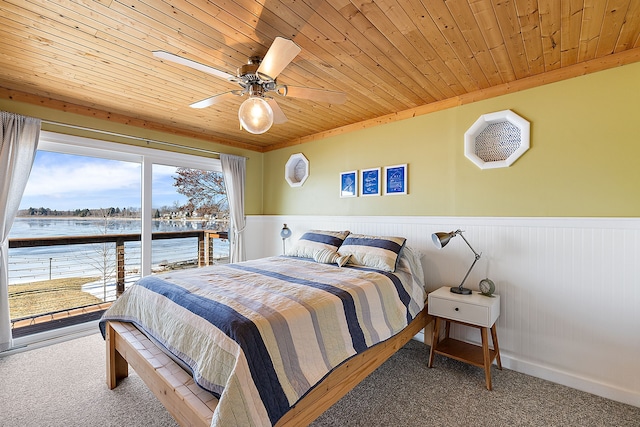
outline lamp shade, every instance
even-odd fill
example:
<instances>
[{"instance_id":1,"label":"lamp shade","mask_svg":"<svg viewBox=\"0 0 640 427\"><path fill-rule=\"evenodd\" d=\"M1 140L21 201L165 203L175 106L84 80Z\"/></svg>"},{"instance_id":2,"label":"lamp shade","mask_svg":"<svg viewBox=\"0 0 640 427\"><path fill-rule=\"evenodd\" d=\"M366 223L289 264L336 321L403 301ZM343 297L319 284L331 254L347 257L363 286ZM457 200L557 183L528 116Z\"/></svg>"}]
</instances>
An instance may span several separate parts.
<instances>
[{"instance_id":1,"label":"lamp shade","mask_svg":"<svg viewBox=\"0 0 640 427\"><path fill-rule=\"evenodd\" d=\"M290 229L287 226L285 223L280 233L280 235L282 239L286 239L290 237L292 233Z\"/></svg>"},{"instance_id":2,"label":"lamp shade","mask_svg":"<svg viewBox=\"0 0 640 427\"><path fill-rule=\"evenodd\" d=\"M251 96L242 103L238 111L238 116L242 127L249 132L253 134L261 134L269 130L273 123L274 118L273 111L271 107L266 100L261 97Z\"/></svg>"},{"instance_id":3,"label":"lamp shade","mask_svg":"<svg viewBox=\"0 0 640 427\"><path fill-rule=\"evenodd\" d=\"M443 232L432 233L432 239L435 246L439 249L440 249L446 246L450 240L454 237L456 233L454 232L447 233Z\"/></svg>"}]
</instances>

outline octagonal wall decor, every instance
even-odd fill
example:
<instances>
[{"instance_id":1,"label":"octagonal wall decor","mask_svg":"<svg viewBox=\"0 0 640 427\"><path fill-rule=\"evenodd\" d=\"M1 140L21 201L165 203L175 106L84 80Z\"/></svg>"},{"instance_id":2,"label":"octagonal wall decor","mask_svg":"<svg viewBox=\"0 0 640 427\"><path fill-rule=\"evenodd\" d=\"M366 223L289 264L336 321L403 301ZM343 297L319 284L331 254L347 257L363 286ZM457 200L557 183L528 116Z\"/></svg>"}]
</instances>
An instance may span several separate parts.
<instances>
[{"instance_id":1,"label":"octagonal wall decor","mask_svg":"<svg viewBox=\"0 0 640 427\"><path fill-rule=\"evenodd\" d=\"M480 168L485 169L508 167L512 164L530 148L530 123L510 110L506 110L483 115L465 132L465 156Z\"/></svg>"},{"instance_id":2,"label":"octagonal wall decor","mask_svg":"<svg viewBox=\"0 0 640 427\"><path fill-rule=\"evenodd\" d=\"M305 156L301 153L295 153L297 154L292 154L285 165L285 179L291 187L301 187L309 176L309 162Z\"/></svg>"}]
</instances>

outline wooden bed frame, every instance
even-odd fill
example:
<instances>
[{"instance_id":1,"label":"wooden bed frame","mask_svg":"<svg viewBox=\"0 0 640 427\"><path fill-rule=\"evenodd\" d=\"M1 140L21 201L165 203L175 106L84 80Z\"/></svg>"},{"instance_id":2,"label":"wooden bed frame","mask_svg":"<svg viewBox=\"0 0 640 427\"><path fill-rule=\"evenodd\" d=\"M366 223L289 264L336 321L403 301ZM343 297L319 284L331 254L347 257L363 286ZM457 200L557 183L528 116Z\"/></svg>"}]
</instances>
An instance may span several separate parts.
<instances>
[{"instance_id":1,"label":"wooden bed frame","mask_svg":"<svg viewBox=\"0 0 640 427\"><path fill-rule=\"evenodd\" d=\"M128 365L132 367L181 426L210 426L213 414L218 401L216 397L199 387L193 380L190 374L185 371L133 325L126 323L110 321L106 326L106 356L107 384L111 390L115 388L119 380L128 376ZM276 423L278 427L308 425L370 374L430 323L433 318L428 314L426 306L407 327L395 336L353 357L337 367L318 384ZM424 332L425 339L431 336Z\"/></svg>"}]
</instances>

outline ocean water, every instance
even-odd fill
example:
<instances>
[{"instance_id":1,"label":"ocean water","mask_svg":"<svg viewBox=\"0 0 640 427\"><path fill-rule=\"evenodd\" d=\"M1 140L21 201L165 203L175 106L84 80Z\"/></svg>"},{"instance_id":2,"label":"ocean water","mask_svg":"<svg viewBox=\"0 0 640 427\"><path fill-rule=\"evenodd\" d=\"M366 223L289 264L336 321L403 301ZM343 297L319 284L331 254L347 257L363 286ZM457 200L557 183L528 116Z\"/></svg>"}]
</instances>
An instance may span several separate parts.
<instances>
[{"instance_id":1,"label":"ocean water","mask_svg":"<svg viewBox=\"0 0 640 427\"><path fill-rule=\"evenodd\" d=\"M115 256L115 244L96 244L92 245L74 245L27 248L14 248L9 250L9 285L13 284L67 277L79 277L102 276L103 272L114 270ZM16 218L8 238L16 238L141 233L141 224L139 219L110 219L106 222L101 219L69 218ZM152 242L152 270L161 270L164 265L198 259L197 238L193 238L158 240ZM216 224L210 224L205 221L153 220L153 232L216 229ZM128 279L139 277L140 263L140 242L126 242L125 247L125 268ZM214 258L228 258L229 245L227 240L216 240L214 244Z\"/></svg>"}]
</instances>

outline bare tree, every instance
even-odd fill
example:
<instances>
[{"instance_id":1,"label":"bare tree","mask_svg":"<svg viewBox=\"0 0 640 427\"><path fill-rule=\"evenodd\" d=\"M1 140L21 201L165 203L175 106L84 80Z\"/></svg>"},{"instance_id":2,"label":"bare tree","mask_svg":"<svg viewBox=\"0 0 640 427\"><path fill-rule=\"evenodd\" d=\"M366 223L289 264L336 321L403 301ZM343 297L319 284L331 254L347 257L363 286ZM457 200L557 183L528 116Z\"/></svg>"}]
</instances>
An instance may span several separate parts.
<instances>
[{"instance_id":1,"label":"bare tree","mask_svg":"<svg viewBox=\"0 0 640 427\"><path fill-rule=\"evenodd\" d=\"M202 216L206 215L227 217L229 210L223 174L219 172L207 171L197 169L183 168L176 169L177 176L174 177L174 185L179 193L187 197L189 202L179 208L189 213L194 212Z\"/></svg>"},{"instance_id":2,"label":"bare tree","mask_svg":"<svg viewBox=\"0 0 640 427\"><path fill-rule=\"evenodd\" d=\"M92 245L96 257L90 257L89 260L90 265L100 272L103 288L103 301L107 301L107 289L109 282L115 280L117 267L116 258L116 249L114 243L97 243ZM112 217L113 211L110 209L104 209L100 208L100 221L98 227L100 233L104 235L108 234L109 226L114 223Z\"/></svg>"}]
</instances>

